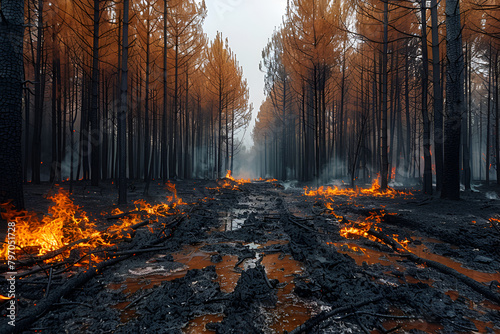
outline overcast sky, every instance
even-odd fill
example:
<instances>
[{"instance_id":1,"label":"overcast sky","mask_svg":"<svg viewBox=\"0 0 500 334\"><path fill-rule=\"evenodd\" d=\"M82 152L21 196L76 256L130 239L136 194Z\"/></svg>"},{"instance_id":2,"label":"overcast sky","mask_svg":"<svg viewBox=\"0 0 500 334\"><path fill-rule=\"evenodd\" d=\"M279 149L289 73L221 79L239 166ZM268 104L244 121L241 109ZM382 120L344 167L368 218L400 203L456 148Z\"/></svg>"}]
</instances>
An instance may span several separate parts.
<instances>
[{"instance_id":1,"label":"overcast sky","mask_svg":"<svg viewBox=\"0 0 500 334\"><path fill-rule=\"evenodd\" d=\"M252 121L245 135L245 143L247 147L252 146L251 133L255 119L261 104L265 97L263 92L264 84L264 74L259 71L259 63L261 59L261 52L272 35L274 28L280 25L286 6L287 0L205 0L208 8L208 15L205 21L204 30L211 40L215 38L217 31L221 32L224 38L228 38L230 47L234 52L240 64L243 68L243 72L248 81L250 92L250 101L254 106Z\"/></svg>"}]
</instances>

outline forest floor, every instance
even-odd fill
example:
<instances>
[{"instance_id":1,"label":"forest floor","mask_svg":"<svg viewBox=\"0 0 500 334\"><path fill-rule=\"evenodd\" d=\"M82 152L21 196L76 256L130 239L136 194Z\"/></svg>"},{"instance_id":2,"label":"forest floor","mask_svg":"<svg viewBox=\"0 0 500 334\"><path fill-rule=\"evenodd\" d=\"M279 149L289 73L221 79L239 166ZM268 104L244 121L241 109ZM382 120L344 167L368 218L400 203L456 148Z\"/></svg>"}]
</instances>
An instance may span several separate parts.
<instances>
[{"instance_id":1,"label":"forest floor","mask_svg":"<svg viewBox=\"0 0 500 334\"><path fill-rule=\"evenodd\" d=\"M500 212L500 200L494 188L477 187L475 192L463 192L461 201L448 201L424 195L414 189L402 189L394 198L360 194L305 196L303 186L263 181L244 183L224 179L215 181L176 181L177 196L186 203L179 206L180 212L139 228L122 239L117 239L113 257L119 258L129 250L152 248L156 250L128 254L123 260L102 268L98 274L72 287L68 282L81 278L94 263L55 272L40 271L17 280L17 322L27 321L26 332L60 333L303 333L500 333L500 231L495 219ZM102 227L116 223L106 218L115 207L116 189L110 184L92 187L81 183L76 185L71 199ZM46 184L25 186L27 209L46 215L51 202L45 195L57 189ZM168 193L162 184L153 183L147 197L143 196L144 183L136 182L129 187L129 201L143 199L150 203L160 203ZM0 278L0 294L6 295L7 280ZM8 302L0 306L1 314L6 316ZM31 271L34 267L18 269L18 275ZM15 329L0 323L0 331ZM135 208L130 205L119 209L126 212Z\"/></svg>"}]
</instances>

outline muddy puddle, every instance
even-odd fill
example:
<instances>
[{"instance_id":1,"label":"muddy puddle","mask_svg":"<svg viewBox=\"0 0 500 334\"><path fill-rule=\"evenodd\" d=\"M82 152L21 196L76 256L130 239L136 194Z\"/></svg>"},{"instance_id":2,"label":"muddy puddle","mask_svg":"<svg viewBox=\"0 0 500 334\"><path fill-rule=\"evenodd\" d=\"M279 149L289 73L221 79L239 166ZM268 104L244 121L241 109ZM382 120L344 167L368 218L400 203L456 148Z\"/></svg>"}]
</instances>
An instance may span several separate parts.
<instances>
[{"instance_id":1,"label":"muddy puddle","mask_svg":"<svg viewBox=\"0 0 500 334\"><path fill-rule=\"evenodd\" d=\"M148 260L145 266L129 270L129 274L124 282L109 284L107 288L119 290L126 296L130 296L130 301L118 303L115 307L121 311L121 321L126 322L137 315L131 303L142 295L147 295L147 290L159 285L163 282L173 280L185 276L188 270L205 268L209 266L216 266L217 280L222 291L229 293L233 292L240 276L241 270L245 270L260 262L264 267L269 279L276 279L280 282L277 294L278 300L276 307L265 309L266 316L270 325L270 330L275 333L282 333L284 329L289 331L304 323L312 315L312 307L298 297L293 292L295 285L293 281L295 276L303 273L302 265L289 255L278 253L266 254L258 250L275 245L287 244L287 240L275 240L262 244L251 243L242 245L256 250L258 255L252 259L246 259L235 268L239 257L231 255L222 255L222 261L214 264L210 259L216 252L206 252L201 249L207 244L185 246L181 251L172 254L173 259L176 264L175 269L167 268L166 262L162 260L165 255L158 254ZM209 322L221 322L224 315L218 314L216 315L204 315L191 320L184 330L185 334L196 333L214 333L204 328Z\"/></svg>"}]
</instances>

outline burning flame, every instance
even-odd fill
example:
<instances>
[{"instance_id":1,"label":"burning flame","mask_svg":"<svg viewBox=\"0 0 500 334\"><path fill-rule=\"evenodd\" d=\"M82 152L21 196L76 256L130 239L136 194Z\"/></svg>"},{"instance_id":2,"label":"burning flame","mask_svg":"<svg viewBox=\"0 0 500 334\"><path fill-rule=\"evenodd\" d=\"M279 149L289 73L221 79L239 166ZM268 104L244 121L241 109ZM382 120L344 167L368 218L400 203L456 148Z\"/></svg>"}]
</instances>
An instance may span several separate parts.
<instances>
[{"instance_id":1,"label":"burning flame","mask_svg":"<svg viewBox=\"0 0 500 334\"><path fill-rule=\"evenodd\" d=\"M232 174L231 170L227 170L227 172L224 178L220 181L218 181L219 184L219 188L208 188L220 191L222 187L224 189L235 190L239 190L238 184L239 185L241 185L247 183L251 183L251 179L236 179L230 174Z\"/></svg>"},{"instance_id":2,"label":"burning flame","mask_svg":"<svg viewBox=\"0 0 500 334\"><path fill-rule=\"evenodd\" d=\"M378 232L383 232L379 225L386 214L392 215L392 213L386 213L383 209L380 213L374 212L370 212L370 216L366 217L364 221L346 224L340 231L339 234L343 237L347 239L355 239L363 237L372 241L383 242L377 238L369 233L367 232L371 229ZM406 251L411 252L408 248L410 241L406 238L402 239L396 234L392 234L392 238L400 244Z\"/></svg>"},{"instance_id":3,"label":"burning flame","mask_svg":"<svg viewBox=\"0 0 500 334\"><path fill-rule=\"evenodd\" d=\"M376 212L371 212L370 216L366 217L364 221L346 224L340 231L339 234L343 237L347 239L356 239L360 237L363 237L373 241L378 241L378 239L368 233L369 230L372 229L376 231L382 231L378 225L382 220L385 215L384 210L380 214Z\"/></svg>"},{"instance_id":4,"label":"burning flame","mask_svg":"<svg viewBox=\"0 0 500 334\"><path fill-rule=\"evenodd\" d=\"M235 179L235 178L230 175L232 175L232 171L231 170L227 170L227 172L225 176L225 178L230 180L239 184L251 183L251 180L249 179Z\"/></svg>"},{"instance_id":5,"label":"burning flame","mask_svg":"<svg viewBox=\"0 0 500 334\"><path fill-rule=\"evenodd\" d=\"M10 300L11 298L1 295L0 296L0 300Z\"/></svg>"},{"instance_id":6,"label":"burning flame","mask_svg":"<svg viewBox=\"0 0 500 334\"><path fill-rule=\"evenodd\" d=\"M49 209L49 214L40 219L34 212L22 211L19 212L14 210L12 204L2 205L7 212L2 214L2 218L10 222L15 221L16 239L16 246L25 252L32 253L34 249L35 255L42 255L60 248L74 241L87 238L93 238L97 237L99 233L95 230L95 225L89 222L88 216L84 211L80 211L78 206L74 205L66 191L61 190L58 194L48 197L54 204ZM6 258L7 256L7 244L4 244L0 252L0 256Z\"/></svg>"},{"instance_id":7,"label":"burning flame","mask_svg":"<svg viewBox=\"0 0 500 334\"><path fill-rule=\"evenodd\" d=\"M86 212L72 202L67 191L61 189L58 194L47 197L54 203L49 207L48 214L40 218L33 212L24 211L15 211L11 203L0 205L6 211L2 213L2 218L10 222L15 222L16 238L16 251L18 255L28 254L38 256L57 250L73 242L83 240L77 247L85 247L96 248L111 245L111 240L116 238L116 234L139 222L143 219L141 212L145 212L149 216L153 215L163 217L178 213L177 205L185 204L177 195L174 185L170 184L170 188L174 194L170 199L172 204L168 205L164 203L152 205L142 200L135 201L137 214L132 213L123 217L114 225L104 230L97 229L96 222L91 222ZM3 243L0 252L0 258L7 258L8 252L7 243ZM110 212L114 215L124 213L119 209L115 209ZM70 248L63 255L68 255Z\"/></svg>"},{"instance_id":8,"label":"burning flame","mask_svg":"<svg viewBox=\"0 0 500 334\"><path fill-rule=\"evenodd\" d=\"M348 196L352 197L361 196L366 196L385 197L394 198L399 195L412 195L412 192L397 191L389 187L382 191L378 179L374 179L371 187L367 189L359 188L354 189L350 188L346 189L340 189L336 186L332 187L328 186L326 188L322 186L314 190L308 188L304 188L304 194L307 196L322 196L326 197L335 196Z\"/></svg>"}]
</instances>

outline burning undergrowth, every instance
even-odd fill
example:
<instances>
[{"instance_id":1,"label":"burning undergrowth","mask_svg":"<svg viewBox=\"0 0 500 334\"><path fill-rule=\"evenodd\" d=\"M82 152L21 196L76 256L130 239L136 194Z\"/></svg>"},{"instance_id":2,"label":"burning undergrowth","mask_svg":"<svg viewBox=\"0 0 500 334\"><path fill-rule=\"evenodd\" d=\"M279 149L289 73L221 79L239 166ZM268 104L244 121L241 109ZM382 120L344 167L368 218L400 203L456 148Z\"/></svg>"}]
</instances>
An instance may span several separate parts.
<instances>
[{"instance_id":1,"label":"burning undergrowth","mask_svg":"<svg viewBox=\"0 0 500 334\"><path fill-rule=\"evenodd\" d=\"M24 211L16 211L10 203L5 204L0 206L4 210L1 214L3 219L10 222L15 222L16 242L15 246L21 259L40 256L66 248L58 256L64 258L68 256L72 248L90 248L96 250L113 245L121 234L132 226L146 219L157 221L161 217L168 217L179 213L179 205L186 205L178 196L174 184L166 183L166 189L173 194L166 197L167 203L151 204L143 200L134 201L135 209L125 212L118 208L113 209L111 213L118 222L107 227L95 219L93 221L84 210L73 202L67 191L60 189L58 193L46 196L52 203L48 210L48 214L39 215L34 212ZM8 243L4 242L0 251L0 259L7 259Z\"/></svg>"},{"instance_id":2,"label":"burning undergrowth","mask_svg":"<svg viewBox=\"0 0 500 334\"><path fill-rule=\"evenodd\" d=\"M342 189L337 186L326 186L328 187L321 186L316 189L304 188L304 194L307 196L321 196L325 197L342 196L347 196L351 198L362 196L384 197L389 198L394 198L398 196L402 196L407 197L413 196L413 193L410 191L401 191L388 187L386 189L382 189L379 183L378 178L375 178L372 183L371 188L362 188L358 187L354 188L346 188Z\"/></svg>"}]
</instances>

